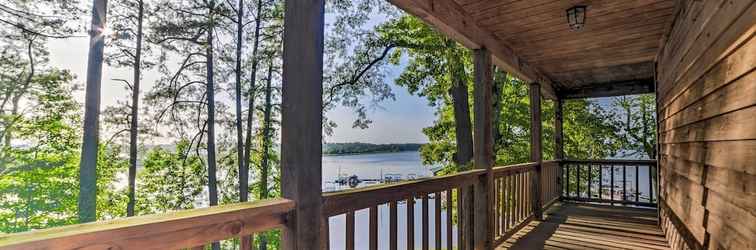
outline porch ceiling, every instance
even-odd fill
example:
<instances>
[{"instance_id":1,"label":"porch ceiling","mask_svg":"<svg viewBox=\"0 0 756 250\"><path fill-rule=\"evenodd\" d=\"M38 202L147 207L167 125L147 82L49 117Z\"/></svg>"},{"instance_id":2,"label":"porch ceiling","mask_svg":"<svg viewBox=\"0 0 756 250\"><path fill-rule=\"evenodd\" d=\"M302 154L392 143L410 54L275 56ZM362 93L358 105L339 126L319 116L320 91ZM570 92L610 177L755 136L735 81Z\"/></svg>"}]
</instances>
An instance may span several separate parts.
<instances>
[{"instance_id":1,"label":"porch ceiling","mask_svg":"<svg viewBox=\"0 0 756 250\"><path fill-rule=\"evenodd\" d=\"M485 47L491 51L498 66L527 80L542 82L544 96L552 98L557 95L579 91L587 96L600 96L652 92L655 58L662 44L662 40L670 26L675 14L675 0L625 0L621 1L605 0L389 0L394 4L408 12L421 18L441 31L470 48ZM579 31L572 31L567 24L566 9L577 5L587 5L586 25ZM591 88L598 88L602 93L591 94ZM627 86L629 82L635 82L640 86ZM616 89L612 84L618 84Z\"/></svg>"}]
</instances>

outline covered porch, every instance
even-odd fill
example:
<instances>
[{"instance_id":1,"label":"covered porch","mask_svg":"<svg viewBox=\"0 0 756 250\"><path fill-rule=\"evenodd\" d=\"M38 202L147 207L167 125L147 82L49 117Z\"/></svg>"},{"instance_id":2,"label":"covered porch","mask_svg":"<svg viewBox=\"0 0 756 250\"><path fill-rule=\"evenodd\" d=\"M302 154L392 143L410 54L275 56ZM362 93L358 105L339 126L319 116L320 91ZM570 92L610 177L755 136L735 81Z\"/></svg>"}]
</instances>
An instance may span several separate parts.
<instances>
[{"instance_id":1,"label":"covered porch","mask_svg":"<svg viewBox=\"0 0 756 250\"><path fill-rule=\"evenodd\" d=\"M668 249L754 249L756 238L756 194L754 190L756 150L755 89L754 85L756 12L753 0L709 1L666 0L606 1L538 0L534 1L446 0L389 0L394 5L419 18L474 51L474 169L446 176L330 193L321 193L322 87L324 0L287 0L285 18L281 157L283 198L64 227L0 237L0 249L202 249L213 241L242 238L241 249L252 249L247 235L280 228L282 249L329 249L330 235L343 233L345 249L356 249L356 213L368 213L367 249ZM628 95L656 92L659 160L627 160L571 159L563 154L562 105L566 99ZM531 123L531 162L509 166L495 166L492 130L492 72L494 65L530 83ZM541 106L542 97L556 102L556 160L543 160ZM343 215L345 222L344 232L330 230L328 219ZM574 7L583 11L584 23L573 23L568 17ZM380 215L388 215L388 230L379 231ZM406 226L405 235L399 235L399 225ZM415 209L421 209L420 218L415 218ZM378 212L386 207L388 214Z\"/></svg>"}]
</instances>

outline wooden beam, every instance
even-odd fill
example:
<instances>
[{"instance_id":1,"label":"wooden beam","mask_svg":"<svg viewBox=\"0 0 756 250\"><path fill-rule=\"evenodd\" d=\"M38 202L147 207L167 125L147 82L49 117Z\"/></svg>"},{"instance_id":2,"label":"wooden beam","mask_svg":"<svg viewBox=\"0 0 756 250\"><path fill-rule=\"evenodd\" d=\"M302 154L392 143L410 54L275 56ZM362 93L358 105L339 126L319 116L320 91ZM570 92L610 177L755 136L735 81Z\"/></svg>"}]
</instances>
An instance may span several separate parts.
<instances>
[{"instance_id":1,"label":"wooden beam","mask_svg":"<svg viewBox=\"0 0 756 250\"><path fill-rule=\"evenodd\" d=\"M606 97L652 93L654 93L655 86L653 78L643 79L625 81L621 81L605 83L590 84L586 87L561 90L558 94L560 98L567 99L589 98Z\"/></svg>"},{"instance_id":2,"label":"wooden beam","mask_svg":"<svg viewBox=\"0 0 756 250\"><path fill-rule=\"evenodd\" d=\"M37 249L156 249L180 249L207 244L214 241L223 240L279 227L285 222L285 216L296 206L292 200L284 199L273 199L263 201L249 202L180 211L162 214L140 216L97 222L65 226L14 234L0 235L0 249L6 250Z\"/></svg>"},{"instance_id":3,"label":"wooden beam","mask_svg":"<svg viewBox=\"0 0 756 250\"><path fill-rule=\"evenodd\" d=\"M511 46L499 39L491 32L480 27L472 17L459 5L453 0L389 0L389 2L402 9L408 13L418 17L441 32L465 46L471 49L475 49L486 48L493 56L493 63L502 69L526 81L536 81L540 83L544 96L550 99L556 99L555 93L552 80L544 74L536 67L526 62L512 50Z\"/></svg>"},{"instance_id":4,"label":"wooden beam","mask_svg":"<svg viewBox=\"0 0 756 250\"><path fill-rule=\"evenodd\" d=\"M494 209L493 204L494 187L493 182L493 167L495 163L494 154L493 129L493 95L493 79L491 59L491 54L485 49L476 49L473 54L475 87L474 89L474 164L476 169L485 169L487 173L486 178L482 179L476 184L474 189L475 193L474 200L475 204L474 225L474 249L492 249L494 239L493 220Z\"/></svg>"},{"instance_id":5,"label":"wooden beam","mask_svg":"<svg viewBox=\"0 0 756 250\"><path fill-rule=\"evenodd\" d=\"M321 157L322 143L322 98L324 27L324 0L288 0L285 5L283 62L283 70L281 140L281 181L283 197L296 201L296 206L282 233L282 249L321 249L327 240L321 233L322 213L321 189L322 165Z\"/></svg>"},{"instance_id":6,"label":"wooden beam","mask_svg":"<svg viewBox=\"0 0 756 250\"><path fill-rule=\"evenodd\" d=\"M537 220L543 220L542 211L541 183L542 167L542 141L541 134L542 130L541 109L541 102L540 87L538 83L534 82L530 84L529 92L530 96L531 126L531 156L530 154L531 161L537 163L531 187L533 190L533 206L534 218Z\"/></svg>"}]
</instances>

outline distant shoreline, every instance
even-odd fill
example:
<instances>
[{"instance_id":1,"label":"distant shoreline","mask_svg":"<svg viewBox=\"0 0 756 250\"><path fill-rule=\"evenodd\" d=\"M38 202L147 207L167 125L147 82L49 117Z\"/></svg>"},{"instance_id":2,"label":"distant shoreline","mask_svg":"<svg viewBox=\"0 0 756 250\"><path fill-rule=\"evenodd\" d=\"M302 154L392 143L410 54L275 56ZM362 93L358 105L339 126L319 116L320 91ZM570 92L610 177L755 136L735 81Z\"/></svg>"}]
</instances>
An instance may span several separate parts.
<instances>
[{"instance_id":1,"label":"distant shoreline","mask_svg":"<svg viewBox=\"0 0 756 250\"><path fill-rule=\"evenodd\" d=\"M333 154L323 153L322 156L349 156L358 155L377 154L388 154L393 153L412 152L419 152L419 148L418 150L413 150L393 151L385 151L367 152L347 153L343 153Z\"/></svg>"},{"instance_id":2,"label":"distant shoreline","mask_svg":"<svg viewBox=\"0 0 756 250\"><path fill-rule=\"evenodd\" d=\"M364 143L355 142L351 143L327 143L323 145L322 155L329 156L354 155L369 154L394 153L412 151L418 151L423 144L416 143L378 144Z\"/></svg>"}]
</instances>

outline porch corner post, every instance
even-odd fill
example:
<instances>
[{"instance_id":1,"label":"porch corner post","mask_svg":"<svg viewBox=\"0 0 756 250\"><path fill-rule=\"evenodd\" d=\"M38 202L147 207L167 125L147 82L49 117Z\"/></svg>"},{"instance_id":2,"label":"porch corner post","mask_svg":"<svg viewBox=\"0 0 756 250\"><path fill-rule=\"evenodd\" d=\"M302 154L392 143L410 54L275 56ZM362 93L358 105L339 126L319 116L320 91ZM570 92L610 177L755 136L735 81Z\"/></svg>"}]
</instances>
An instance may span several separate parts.
<instances>
[{"instance_id":1,"label":"porch corner post","mask_svg":"<svg viewBox=\"0 0 756 250\"><path fill-rule=\"evenodd\" d=\"M562 162L565 158L564 154L563 125L563 110L564 100L560 98L555 101L555 122L554 120L555 133L554 137L555 141L555 159L559 161L557 168L557 192L561 198L563 190L563 183L562 176L563 178L562 167Z\"/></svg>"},{"instance_id":2,"label":"porch corner post","mask_svg":"<svg viewBox=\"0 0 756 250\"><path fill-rule=\"evenodd\" d=\"M531 161L536 163L536 173L533 178L533 184L532 188L534 193L533 197L534 218L537 220L543 220L542 209L542 205L543 203L541 195L542 183L541 185L542 163L542 145L541 132L542 128L541 111L541 105L540 84L536 82L532 82L529 89L531 117Z\"/></svg>"},{"instance_id":3,"label":"porch corner post","mask_svg":"<svg viewBox=\"0 0 756 250\"><path fill-rule=\"evenodd\" d=\"M321 161L322 135L322 85L324 34L324 0L286 0L285 5L282 89L281 154L281 182L283 197L294 200L296 204L282 231L282 248L290 250L320 250L327 239L321 232L322 216L321 180L322 176Z\"/></svg>"},{"instance_id":4,"label":"porch corner post","mask_svg":"<svg viewBox=\"0 0 756 250\"><path fill-rule=\"evenodd\" d=\"M491 54L484 48L474 50L474 78L475 82L474 93L474 164L476 169L486 169L487 171L484 179L481 179L474 189L475 193L474 198L475 205L474 222L474 249L493 249L494 233L493 215L494 211L493 202L493 166L495 162L494 156L493 127L493 107L492 94L493 88L492 61Z\"/></svg>"}]
</instances>

